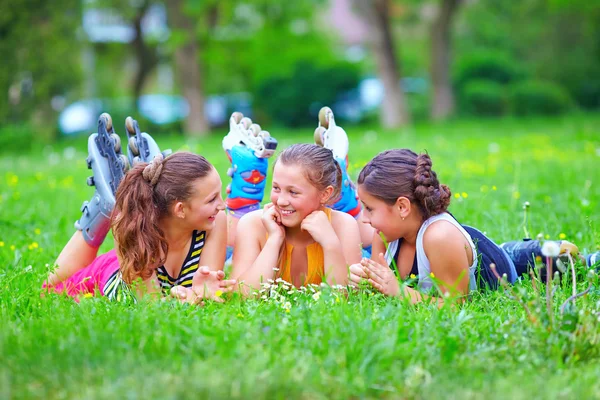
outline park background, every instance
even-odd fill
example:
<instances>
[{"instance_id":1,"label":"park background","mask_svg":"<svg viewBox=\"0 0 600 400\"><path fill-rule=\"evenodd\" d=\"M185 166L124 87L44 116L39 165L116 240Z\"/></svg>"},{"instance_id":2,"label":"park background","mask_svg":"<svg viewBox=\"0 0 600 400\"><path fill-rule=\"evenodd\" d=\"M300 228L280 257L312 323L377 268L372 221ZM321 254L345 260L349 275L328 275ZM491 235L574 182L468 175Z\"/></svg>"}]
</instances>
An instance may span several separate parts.
<instances>
[{"instance_id":1,"label":"park background","mask_svg":"<svg viewBox=\"0 0 600 400\"><path fill-rule=\"evenodd\" d=\"M461 222L478 227L498 242L534 237L571 240L587 253L599 247L600 73L600 3L577 0L438 0L378 0L118 1L105 0L3 1L0 21L0 161L0 397L5 398L448 398L592 398L600 396L599 280L582 265L575 265L575 285L570 278L555 282L549 308L543 281L526 281L504 291L477 293L461 307L414 306L367 291L345 295L327 288L290 293L280 288L269 290L267 298L242 302L238 297L199 309L168 302L132 307L93 298L76 303L60 296L40 296L40 285L72 231L81 203L93 194L86 184L86 141L104 110L112 115L116 132L124 139L124 117L131 115L165 148L194 151L207 157L220 171L225 185L228 163L220 145L231 111L243 111L279 140L280 149L297 142L311 142L320 106L329 105L350 137L350 176L382 149L402 147L429 152L440 180L452 189L451 211ZM587 295L567 304L567 297L590 288ZM113 248L110 236L100 251Z\"/></svg>"}]
</instances>

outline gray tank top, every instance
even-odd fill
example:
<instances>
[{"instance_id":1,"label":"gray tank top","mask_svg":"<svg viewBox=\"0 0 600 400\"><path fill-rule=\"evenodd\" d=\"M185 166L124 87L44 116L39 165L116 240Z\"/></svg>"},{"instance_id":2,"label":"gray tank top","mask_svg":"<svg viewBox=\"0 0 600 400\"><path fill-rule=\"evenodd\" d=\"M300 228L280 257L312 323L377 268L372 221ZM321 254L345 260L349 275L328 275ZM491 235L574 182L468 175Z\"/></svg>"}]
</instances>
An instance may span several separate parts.
<instances>
[{"instance_id":1,"label":"gray tank top","mask_svg":"<svg viewBox=\"0 0 600 400\"><path fill-rule=\"evenodd\" d=\"M418 288L424 291L429 291L432 286L430 263L425 253L423 246L423 237L426 230L433 223L442 220L447 221L456 227L466 238L473 252L473 262L469 269L469 291L477 289L477 284L475 278L475 274L478 262L477 257L477 251L471 237L463 227L448 213L442 213L431 217L424 222L418 232L416 242L416 255L418 271ZM392 265L393 259L398 250L399 243L399 239L389 243L385 256L388 265Z\"/></svg>"}]
</instances>

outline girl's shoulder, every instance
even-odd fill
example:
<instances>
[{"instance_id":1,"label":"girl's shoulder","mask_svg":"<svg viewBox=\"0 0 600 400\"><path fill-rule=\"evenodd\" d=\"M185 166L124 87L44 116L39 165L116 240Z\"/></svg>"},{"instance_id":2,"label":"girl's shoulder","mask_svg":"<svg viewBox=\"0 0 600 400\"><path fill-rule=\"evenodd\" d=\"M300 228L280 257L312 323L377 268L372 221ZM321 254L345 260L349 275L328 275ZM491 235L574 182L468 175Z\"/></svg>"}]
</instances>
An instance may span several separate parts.
<instances>
[{"instance_id":1,"label":"girl's shoulder","mask_svg":"<svg viewBox=\"0 0 600 400\"><path fill-rule=\"evenodd\" d=\"M429 225L423 234L423 247L439 247L440 244L450 242L466 242L465 236L457 226L448 220L442 219L435 221Z\"/></svg>"},{"instance_id":2,"label":"girl's shoulder","mask_svg":"<svg viewBox=\"0 0 600 400\"><path fill-rule=\"evenodd\" d=\"M262 208L257 210L250 212L241 217L237 226L241 228L248 231L243 233L247 234L249 233L251 234L264 235L266 231L262 222L262 216L263 212Z\"/></svg>"},{"instance_id":3,"label":"girl's shoulder","mask_svg":"<svg viewBox=\"0 0 600 400\"><path fill-rule=\"evenodd\" d=\"M330 220L334 228L338 227L342 228L351 225L356 224L356 220L350 214L332 209L331 212L331 216Z\"/></svg>"}]
</instances>

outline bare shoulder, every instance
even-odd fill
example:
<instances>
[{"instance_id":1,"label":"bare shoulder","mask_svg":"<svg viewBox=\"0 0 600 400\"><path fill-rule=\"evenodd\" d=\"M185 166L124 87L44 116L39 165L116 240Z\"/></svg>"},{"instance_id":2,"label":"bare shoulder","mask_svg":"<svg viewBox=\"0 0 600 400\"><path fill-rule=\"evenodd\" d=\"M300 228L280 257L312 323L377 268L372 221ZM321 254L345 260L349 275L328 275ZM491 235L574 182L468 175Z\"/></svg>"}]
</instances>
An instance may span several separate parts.
<instances>
[{"instance_id":1,"label":"bare shoulder","mask_svg":"<svg viewBox=\"0 0 600 400\"><path fill-rule=\"evenodd\" d=\"M261 219L263 211L260 209L245 214L239 221L238 224L238 234L240 230L244 230L244 235L249 235L258 237L266 235L266 231L263 224Z\"/></svg>"},{"instance_id":2,"label":"bare shoulder","mask_svg":"<svg viewBox=\"0 0 600 400\"><path fill-rule=\"evenodd\" d=\"M442 248L449 243L466 242L466 239L462 232L454 225L450 221L441 220L433 223L428 227L423 236L423 245L425 248L430 247L435 247Z\"/></svg>"},{"instance_id":3,"label":"bare shoulder","mask_svg":"<svg viewBox=\"0 0 600 400\"><path fill-rule=\"evenodd\" d=\"M349 226L357 225L356 220L350 214L343 212L332 210L331 213L331 223L336 231L345 229Z\"/></svg>"}]
</instances>

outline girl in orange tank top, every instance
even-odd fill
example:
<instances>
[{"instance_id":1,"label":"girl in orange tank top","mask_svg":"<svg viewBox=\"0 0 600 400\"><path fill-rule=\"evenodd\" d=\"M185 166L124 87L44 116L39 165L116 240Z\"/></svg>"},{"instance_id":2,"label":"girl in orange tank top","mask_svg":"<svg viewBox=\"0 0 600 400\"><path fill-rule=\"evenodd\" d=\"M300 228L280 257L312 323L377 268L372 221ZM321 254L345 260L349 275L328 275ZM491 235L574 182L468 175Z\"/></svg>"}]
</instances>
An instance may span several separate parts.
<instances>
[{"instance_id":1,"label":"girl in orange tank top","mask_svg":"<svg viewBox=\"0 0 600 400\"><path fill-rule=\"evenodd\" d=\"M240 219L236 234L232 277L244 282L240 286L244 292L260 288L261 282L281 278L298 287L309 284L319 284L323 282L333 285L345 285L348 281L348 266L361 260L360 234L355 220L350 215L326 208L338 199L341 188L341 170L330 150L313 144L296 144L284 150L278 158L274 166L270 203L260 210L249 213Z\"/></svg>"}]
</instances>

